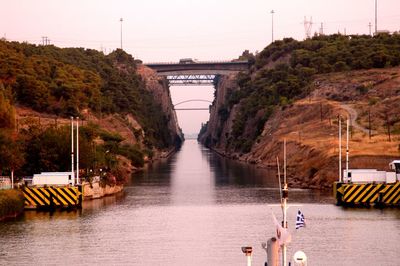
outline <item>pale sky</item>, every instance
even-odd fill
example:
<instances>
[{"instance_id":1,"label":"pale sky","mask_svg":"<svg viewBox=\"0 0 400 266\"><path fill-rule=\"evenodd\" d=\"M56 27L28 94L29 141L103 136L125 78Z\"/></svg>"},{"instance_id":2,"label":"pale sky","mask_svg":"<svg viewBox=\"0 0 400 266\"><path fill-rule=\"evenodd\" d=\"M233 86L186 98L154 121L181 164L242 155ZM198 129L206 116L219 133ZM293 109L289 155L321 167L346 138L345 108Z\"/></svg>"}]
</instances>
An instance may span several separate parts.
<instances>
[{"instance_id":1,"label":"pale sky","mask_svg":"<svg viewBox=\"0 0 400 266\"><path fill-rule=\"evenodd\" d=\"M270 11L274 9L274 40L289 37L301 40L305 34L303 23L305 15L314 22L312 32L318 32L322 22L325 34L345 32L349 34L369 34L368 22L372 23L374 31L374 0L209 0L34 0L0 0L0 36L9 40L24 41L37 44L41 43L41 36L47 36L54 45L61 47L80 47L91 48L108 52L120 47L120 18L122 18L123 46L124 50L145 62L154 62L177 61L181 58L193 58L201 60L229 60L238 57L246 48L252 52L260 51L271 42L272 19ZM400 31L400 0L378 0L378 30ZM178 112L179 122L185 133L198 132L201 122L207 122L208 112L185 114ZM213 99L213 89L198 90L199 87L184 87L179 89L171 88L173 99ZM204 104L189 103L187 107L203 107Z\"/></svg>"}]
</instances>

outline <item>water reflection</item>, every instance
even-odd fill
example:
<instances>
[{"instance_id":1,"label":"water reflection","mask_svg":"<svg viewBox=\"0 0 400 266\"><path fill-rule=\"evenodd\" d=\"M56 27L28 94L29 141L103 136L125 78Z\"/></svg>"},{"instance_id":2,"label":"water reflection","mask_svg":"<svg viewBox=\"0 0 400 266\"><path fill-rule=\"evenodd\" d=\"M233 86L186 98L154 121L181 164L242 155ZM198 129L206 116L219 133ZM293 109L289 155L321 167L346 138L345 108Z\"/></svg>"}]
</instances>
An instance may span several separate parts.
<instances>
[{"instance_id":1,"label":"water reflection","mask_svg":"<svg viewBox=\"0 0 400 266\"><path fill-rule=\"evenodd\" d=\"M276 169L264 169L258 168L253 165L243 163L230 160L222 157L217 154L212 153L208 150L203 150L203 153L208 155L210 162L210 170L215 173L216 179L215 181L217 186L224 186L228 185L241 186L261 186L273 188L273 187L277 188L278 184L276 176Z\"/></svg>"},{"instance_id":2,"label":"water reflection","mask_svg":"<svg viewBox=\"0 0 400 266\"><path fill-rule=\"evenodd\" d=\"M202 148L191 139L191 145L183 145L181 152L175 155L176 159L171 165L172 169L171 176L172 176L171 185L171 199L174 205L199 204L214 204L214 187L215 173L210 170L209 160L203 160L203 154L204 152Z\"/></svg>"},{"instance_id":3,"label":"water reflection","mask_svg":"<svg viewBox=\"0 0 400 266\"><path fill-rule=\"evenodd\" d=\"M0 223L0 265L48 264L67 265L243 265L246 261L239 247L246 245L254 246L253 265L264 265L265 253L260 244L276 233L272 220L271 211L280 217L279 194L274 170L266 170L224 159L200 146L191 140L186 142L178 154L152 165L147 170L134 174L131 181L121 194L92 201L86 201L81 211L47 213L27 212L24 217L14 221ZM307 228L293 232L289 253L289 258L296 250L303 249L310 259L310 265L400 265L396 251L400 238L400 211L395 209L345 209L334 206L330 192L295 189L290 189L289 203L300 204L307 221ZM293 228L298 207L288 209L288 224Z\"/></svg>"}]
</instances>

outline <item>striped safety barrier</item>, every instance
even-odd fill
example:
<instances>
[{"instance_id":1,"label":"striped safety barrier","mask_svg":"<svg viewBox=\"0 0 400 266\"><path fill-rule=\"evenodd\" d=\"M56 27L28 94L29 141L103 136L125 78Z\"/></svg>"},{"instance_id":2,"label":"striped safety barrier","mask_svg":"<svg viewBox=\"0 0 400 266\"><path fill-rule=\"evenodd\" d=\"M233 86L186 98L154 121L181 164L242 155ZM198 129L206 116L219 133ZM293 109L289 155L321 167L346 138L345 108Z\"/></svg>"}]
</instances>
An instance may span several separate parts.
<instances>
[{"instance_id":1,"label":"striped safety barrier","mask_svg":"<svg viewBox=\"0 0 400 266\"><path fill-rule=\"evenodd\" d=\"M83 195L82 186L72 186L74 187L67 186L61 187L52 186L48 187L24 187L21 189L24 195L25 201L25 209L34 209L59 208L80 208L82 205Z\"/></svg>"},{"instance_id":2,"label":"striped safety barrier","mask_svg":"<svg viewBox=\"0 0 400 266\"><path fill-rule=\"evenodd\" d=\"M369 183L363 184L347 183L335 182L334 185L334 195L337 201L338 205L343 205L347 206L352 205L364 205L369 206L373 205L392 206L400 206L400 182L392 183Z\"/></svg>"}]
</instances>

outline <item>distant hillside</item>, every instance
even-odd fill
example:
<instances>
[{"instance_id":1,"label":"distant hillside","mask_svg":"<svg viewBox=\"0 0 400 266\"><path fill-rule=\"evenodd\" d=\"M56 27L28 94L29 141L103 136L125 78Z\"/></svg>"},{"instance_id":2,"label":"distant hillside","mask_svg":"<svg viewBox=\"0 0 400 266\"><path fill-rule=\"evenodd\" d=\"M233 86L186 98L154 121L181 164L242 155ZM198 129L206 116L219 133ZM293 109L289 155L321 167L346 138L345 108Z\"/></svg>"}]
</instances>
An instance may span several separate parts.
<instances>
[{"instance_id":1,"label":"distant hillside","mask_svg":"<svg viewBox=\"0 0 400 266\"><path fill-rule=\"evenodd\" d=\"M357 139L352 156L361 156L358 166L367 167L376 166L383 167L387 160L375 159L376 164L365 165L365 156L386 157L392 158L399 155L400 113L399 99L400 91L400 74L398 68L392 68L400 65L400 35L383 34L374 37L366 36L344 36L340 35L320 36L300 42L290 39L275 42L256 55L250 71L221 80L217 90L217 97L212 108L209 123L202 128L199 138L202 143L230 157L262 165L274 165L275 157L281 153L283 138L289 139L292 154L298 161L292 161L296 178L297 186L328 186L337 177L334 173L337 154L336 148L337 120L338 113L344 117L352 116L352 136ZM369 141L369 116L370 118L373 138ZM381 69L383 70L356 71L356 70ZM364 146L357 142L370 143ZM372 143L379 147L374 150ZM387 141L391 133L391 142Z\"/></svg>"},{"instance_id":2,"label":"distant hillside","mask_svg":"<svg viewBox=\"0 0 400 266\"><path fill-rule=\"evenodd\" d=\"M150 81L145 74L139 73L137 63L132 56L119 49L107 55L95 50L79 48L60 48L53 46L38 46L26 43L8 42L0 39L0 150L5 151L0 154L0 174L8 174L13 168L17 174L30 175L43 171L64 171L70 168L69 155L69 117L80 117L81 123L80 139L81 167L86 169L95 168L107 169L120 177L123 168L130 170L132 166L141 167L145 160L156 157L158 152L171 149L180 144L182 137L169 95L168 88L163 80ZM122 157L128 158L128 164Z\"/></svg>"}]
</instances>

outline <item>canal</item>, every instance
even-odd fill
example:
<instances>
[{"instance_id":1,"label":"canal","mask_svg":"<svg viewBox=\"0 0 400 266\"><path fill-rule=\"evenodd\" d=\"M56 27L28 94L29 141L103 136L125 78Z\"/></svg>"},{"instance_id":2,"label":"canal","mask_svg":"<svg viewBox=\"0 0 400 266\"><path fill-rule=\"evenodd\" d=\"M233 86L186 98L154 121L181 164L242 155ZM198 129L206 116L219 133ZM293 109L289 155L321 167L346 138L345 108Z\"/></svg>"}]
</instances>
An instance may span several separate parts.
<instances>
[{"instance_id":1,"label":"canal","mask_svg":"<svg viewBox=\"0 0 400 266\"><path fill-rule=\"evenodd\" d=\"M134 176L122 195L86 202L81 211L47 213L43 212L28 212L16 221L0 222L0 265L191 265L246 265L246 259L241 250L241 246L253 246L253 265L264 265L266 254L260 244L275 234L272 212L280 219L281 215L280 207L273 205L279 203L279 192L274 170L268 171L224 159L202 147L194 140L187 140L180 151L169 159L154 164L144 171ZM302 250L308 255L309 265L400 265L399 251L400 235L400 211L396 209L347 209L335 206L330 194L317 191L292 189L289 195L289 203L296 204L288 210L288 221L292 236L292 242L288 249L288 257L292 257L295 251ZM307 226L296 231L294 227L297 209L302 210L306 218Z\"/></svg>"}]
</instances>

